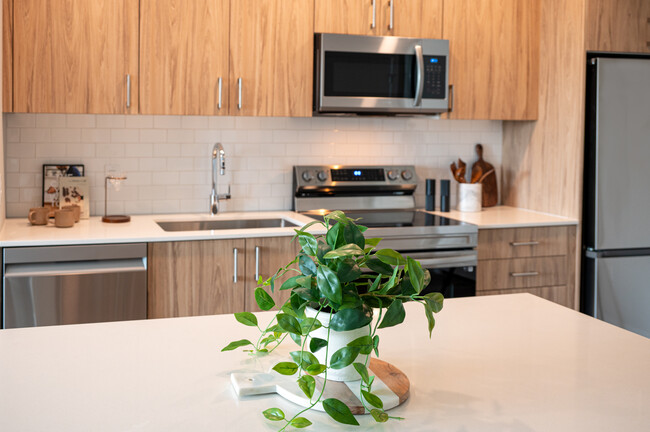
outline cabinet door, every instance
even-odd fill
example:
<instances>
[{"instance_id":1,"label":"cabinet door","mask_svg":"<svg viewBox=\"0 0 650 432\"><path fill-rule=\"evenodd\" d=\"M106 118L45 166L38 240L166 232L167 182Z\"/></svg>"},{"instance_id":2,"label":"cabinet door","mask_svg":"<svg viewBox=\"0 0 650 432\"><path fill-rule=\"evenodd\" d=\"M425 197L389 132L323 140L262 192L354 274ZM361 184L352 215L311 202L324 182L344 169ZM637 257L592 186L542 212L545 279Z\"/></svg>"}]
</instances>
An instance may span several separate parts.
<instances>
[{"instance_id":1,"label":"cabinet door","mask_svg":"<svg viewBox=\"0 0 650 432\"><path fill-rule=\"evenodd\" d=\"M12 70L13 66L13 0L3 0L2 5L2 36L3 40L2 49L2 112L13 112L13 90L12 86L13 72Z\"/></svg>"},{"instance_id":2,"label":"cabinet door","mask_svg":"<svg viewBox=\"0 0 650 432\"><path fill-rule=\"evenodd\" d=\"M439 39L442 37L442 28L443 0L381 0L381 34L390 36L413 37Z\"/></svg>"},{"instance_id":3,"label":"cabinet door","mask_svg":"<svg viewBox=\"0 0 650 432\"><path fill-rule=\"evenodd\" d=\"M386 0L315 0L314 22L314 32L319 33L332 33L362 35L381 35L381 26L379 22L381 5L379 4Z\"/></svg>"},{"instance_id":4,"label":"cabinet door","mask_svg":"<svg viewBox=\"0 0 650 432\"><path fill-rule=\"evenodd\" d=\"M650 0L591 0L587 2L586 23L586 49L592 51L637 52L650 53Z\"/></svg>"},{"instance_id":5,"label":"cabinet door","mask_svg":"<svg viewBox=\"0 0 650 432\"><path fill-rule=\"evenodd\" d=\"M140 94L141 114L193 115L211 115L228 114L228 93L229 87L228 76L229 0L141 0L140 25Z\"/></svg>"},{"instance_id":6,"label":"cabinet door","mask_svg":"<svg viewBox=\"0 0 650 432\"><path fill-rule=\"evenodd\" d=\"M138 26L139 0L22 0L14 2L14 108L16 112L97 113L138 113Z\"/></svg>"},{"instance_id":7,"label":"cabinet door","mask_svg":"<svg viewBox=\"0 0 650 432\"><path fill-rule=\"evenodd\" d=\"M238 0L231 3L230 67L230 114L245 116L310 116L312 111L313 44L313 2L302 0Z\"/></svg>"},{"instance_id":8,"label":"cabinet door","mask_svg":"<svg viewBox=\"0 0 650 432\"><path fill-rule=\"evenodd\" d=\"M148 251L148 318L165 318L240 312L244 310L245 301L244 260L243 254L245 245L244 240L209 240L199 241L150 243Z\"/></svg>"},{"instance_id":9,"label":"cabinet door","mask_svg":"<svg viewBox=\"0 0 650 432\"><path fill-rule=\"evenodd\" d=\"M277 270L293 260L299 251L300 247L297 241L291 241L291 237L270 237L266 238L255 238L246 240L246 300L246 311L259 311L254 295L255 288L257 287L257 281L260 275L265 280L275 274ZM284 281L298 273L290 272L283 277L276 280L274 293L270 294L270 288L264 287L274 299L277 309L289 299L290 290L279 291L279 288Z\"/></svg>"},{"instance_id":10,"label":"cabinet door","mask_svg":"<svg viewBox=\"0 0 650 432\"><path fill-rule=\"evenodd\" d=\"M453 111L448 118L461 119L534 120L537 116L538 101L540 16L539 9L541 2L513 0L445 0L444 7L443 38L450 40L450 82L453 86Z\"/></svg>"}]
</instances>

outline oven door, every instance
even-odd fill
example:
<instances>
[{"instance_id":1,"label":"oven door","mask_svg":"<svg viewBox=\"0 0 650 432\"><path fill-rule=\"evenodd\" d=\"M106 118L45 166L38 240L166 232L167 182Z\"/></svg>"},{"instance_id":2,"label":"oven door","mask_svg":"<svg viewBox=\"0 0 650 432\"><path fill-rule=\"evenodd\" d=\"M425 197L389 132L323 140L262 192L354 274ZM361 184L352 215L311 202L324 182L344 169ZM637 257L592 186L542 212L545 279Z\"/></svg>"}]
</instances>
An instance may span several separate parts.
<instances>
[{"instance_id":1,"label":"oven door","mask_svg":"<svg viewBox=\"0 0 650 432\"><path fill-rule=\"evenodd\" d=\"M448 96L447 81L449 46L448 41L407 38L345 35L333 34L320 34L316 36L315 71L315 111L319 113L354 113L358 112L395 113L411 113L430 114L448 111Z\"/></svg>"},{"instance_id":2,"label":"oven door","mask_svg":"<svg viewBox=\"0 0 650 432\"><path fill-rule=\"evenodd\" d=\"M431 281L428 286L423 289L422 294L427 294L433 292L441 292L445 298L476 296L476 276L477 254L475 250L455 250L453 251L442 251L420 252L411 253L407 252L402 252L403 254L419 261L423 268L429 270L431 277Z\"/></svg>"}]
</instances>

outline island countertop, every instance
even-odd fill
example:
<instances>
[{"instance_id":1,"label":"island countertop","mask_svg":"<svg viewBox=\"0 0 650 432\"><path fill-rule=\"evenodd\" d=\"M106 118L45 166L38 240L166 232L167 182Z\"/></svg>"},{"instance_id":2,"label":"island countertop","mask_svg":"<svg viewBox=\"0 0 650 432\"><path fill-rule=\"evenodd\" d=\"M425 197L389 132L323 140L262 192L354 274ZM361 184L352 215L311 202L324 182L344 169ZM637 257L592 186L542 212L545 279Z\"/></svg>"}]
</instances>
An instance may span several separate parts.
<instances>
[{"instance_id":1,"label":"island countertop","mask_svg":"<svg viewBox=\"0 0 650 432\"><path fill-rule=\"evenodd\" d=\"M406 419L376 425L369 416L358 416L362 429L334 424L324 413L310 412L305 415L315 424L307 430L446 431L650 431L650 340L528 294L447 299L429 341L425 317L419 304L408 304L405 325L380 330L380 357L401 369L411 379L411 399L389 413ZM273 358L254 359L239 351L221 353L220 349L232 340L254 336L254 329L238 324L230 315L4 330L0 331L0 431L213 431L228 430L251 431L280 429L262 416L260 411L274 406L295 414L299 409L275 394L238 399L231 388L229 374L234 371L260 371L272 364ZM287 341L277 351L276 361L294 347ZM272 318L269 312L257 314L262 323Z\"/></svg>"}]
</instances>

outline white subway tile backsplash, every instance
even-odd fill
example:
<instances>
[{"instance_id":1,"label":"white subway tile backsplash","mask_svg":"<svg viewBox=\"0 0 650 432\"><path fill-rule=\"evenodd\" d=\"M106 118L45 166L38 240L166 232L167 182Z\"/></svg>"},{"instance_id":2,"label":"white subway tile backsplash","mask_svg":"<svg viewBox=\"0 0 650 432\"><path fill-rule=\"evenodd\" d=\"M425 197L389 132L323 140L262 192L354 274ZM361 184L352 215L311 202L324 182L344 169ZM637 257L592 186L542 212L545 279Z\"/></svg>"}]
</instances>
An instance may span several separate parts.
<instances>
[{"instance_id":1,"label":"white subway tile backsplash","mask_svg":"<svg viewBox=\"0 0 650 432\"><path fill-rule=\"evenodd\" d=\"M103 215L104 178L108 166L118 166L128 177L120 191L109 190L109 213L143 214L150 213L207 212L211 182L211 152L214 142L222 142L226 151L226 175L218 177L218 193L225 193L230 185L233 199L222 202L222 211L271 210L291 209L292 203L292 166L300 164L374 164L387 163L415 165L420 182L415 201L423 205L424 178L450 178L448 165L460 157L470 165L476 158L474 144L483 142L485 158L499 169L501 164L501 121L454 121L431 118L349 118L327 117L301 118L259 118L241 117L7 114L5 147L7 216L24 216L30 207L41 204L42 165L48 163L84 163L90 181L91 212ZM452 191L452 205L456 192Z\"/></svg>"}]
</instances>

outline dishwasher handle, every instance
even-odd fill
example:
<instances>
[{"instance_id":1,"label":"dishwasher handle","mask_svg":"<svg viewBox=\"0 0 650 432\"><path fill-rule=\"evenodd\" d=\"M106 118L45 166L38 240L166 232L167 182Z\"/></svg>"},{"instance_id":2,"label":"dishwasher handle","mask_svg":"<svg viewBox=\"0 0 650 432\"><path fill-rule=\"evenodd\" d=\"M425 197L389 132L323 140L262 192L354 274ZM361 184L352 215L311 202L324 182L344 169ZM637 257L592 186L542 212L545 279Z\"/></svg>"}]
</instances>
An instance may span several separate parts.
<instances>
[{"instance_id":1,"label":"dishwasher handle","mask_svg":"<svg viewBox=\"0 0 650 432\"><path fill-rule=\"evenodd\" d=\"M106 260L94 261L53 262L45 263L21 264L7 264L5 267L4 278L22 277L46 277L51 276L84 275L110 273L116 273L137 272L146 271L146 258L138 258L136 259Z\"/></svg>"}]
</instances>

